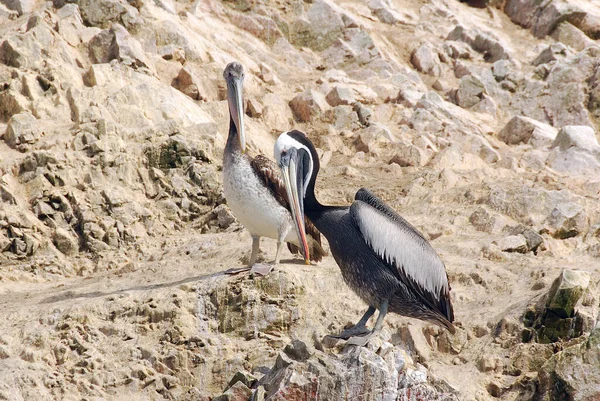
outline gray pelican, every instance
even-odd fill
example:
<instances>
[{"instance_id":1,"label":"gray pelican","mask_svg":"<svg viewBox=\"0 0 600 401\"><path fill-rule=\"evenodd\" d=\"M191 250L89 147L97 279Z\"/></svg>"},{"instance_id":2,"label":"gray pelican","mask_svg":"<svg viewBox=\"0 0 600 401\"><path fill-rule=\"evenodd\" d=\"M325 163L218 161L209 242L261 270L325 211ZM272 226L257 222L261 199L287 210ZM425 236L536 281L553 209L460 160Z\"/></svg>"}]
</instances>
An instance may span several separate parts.
<instances>
[{"instance_id":1,"label":"gray pelican","mask_svg":"<svg viewBox=\"0 0 600 401\"><path fill-rule=\"evenodd\" d=\"M405 316L432 322L445 328L451 333L455 333L453 309L449 295L450 289L444 263L421 233L369 190L363 188L358 191L351 206L324 206L315 197L315 182L320 166L319 159L314 146L304 133L297 131L282 133L277 140L274 149L275 158L282 172L290 201L293 205L291 213L304 213L328 240L331 252L340 269L344 281L369 307L357 324L334 337L351 340L352 344L365 345L371 335L382 328L384 318L389 311ZM366 324L377 308L379 312L373 330L367 329ZM295 221L302 221L305 215L295 216Z\"/></svg>"},{"instance_id":2,"label":"gray pelican","mask_svg":"<svg viewBox=\"0 0 600 401\"><path fill-rule=\"evenodd\" d=\"M293 222L285 187L280 177L279 170L274 162L261 155L252 158L245 154L245 134L243 120L244 113L242 92L244 72L242 65L235 61L226 66L223 75L227 85L227 95L230 117L229 134L224 151L223 166L223 190L229 206L236 217L250 233L252 238L252 251L248 267L261 274L267 274L273 266L255 264L258 256L261 236L277 239L277 250L274 263L279 264L284 241L288 243L288 247L292 253L302 253L306 262L321 260L325 253L321 247L320 234L309 221ZM303 214L297 212L298 217ZM241 269L236 272L247 270Z\"/></svg>"}]
</instances>

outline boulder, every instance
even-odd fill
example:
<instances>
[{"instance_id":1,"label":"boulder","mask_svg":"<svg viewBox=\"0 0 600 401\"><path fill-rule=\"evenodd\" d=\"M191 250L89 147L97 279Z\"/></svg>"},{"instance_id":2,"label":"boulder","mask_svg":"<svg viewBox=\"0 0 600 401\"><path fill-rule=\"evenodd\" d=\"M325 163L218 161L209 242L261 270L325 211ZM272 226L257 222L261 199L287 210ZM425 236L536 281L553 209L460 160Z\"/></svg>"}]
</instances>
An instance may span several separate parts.
<instances>
[{"instance_id":1,"label":"boulder","mask_svg":"<svg viewBox=\"0 0 600 401\"><path fill-rule=\"evenodd\" d=\"M511 235L503 238L497 241L497 244L500 249L505 252L512 252L525 253L529 250L527 244L527 242L524 236L519 234L520 235Z\"/></svg>"},{"instance_id":2,"label":"boulder","mask_svg":"<svg viewBox=\"0 0 600 401\"><path fill-rule=\"evenodd\" d=\"M590 275L588 272L572 270L564 270L558 278L554 282L549 292L546 304L547 310L564 319L574 316L575 312L576 306L589 286L590 282Z\"/></svg>"},{"instance_id":3,"label":"boulder","mask_svg":"<svg viewBox=\"0 0 600 401\"><path fill-rule=\"evenodd\" d=\"M290 103L290 107L296 119L302 122L307 122L319 117L325 110L329 108L327 99L320 93L313 90L309 90L295 96Z\"/></svg>"},{"instance_id":4,"label":"boulder","mask_svg":"<svg viewBox=\"0 0 600 401\"><path fill-rule=\"evenodd\" d=\"M20 113L12 116L8 122L8 123L4 137L5 142L10 146L14 148L26 149L30 145L38 141L42 134L42 132L35 117L28 113Z\"/></svg>"},{"instance_id":5,"label":"boulder","mask_svg":"<svg viewBox=\"0 0 600 401\"><path fill-rule=\"evenodd\" d=\"M429 383L427 371L424 367L414 365L410 357L403 351L393 346L386 339L375 338L367 347L339 344L332 344L337 347L343 347L343 351L336 357L318 350L306 359L296 360L281 352L270 371L258 382L265 390L265 400L276 401L305 399L307 394L312 394L315 401L371 400L380 399L384 400L411 399L418 393L417 399L436 401L444 401L457 400L456 396L441 386L438 387ZM321 346L329 346L328 342L324 341Z\"/></svg>"},{"instance_id":6,"label":"boulder","mask_svg":"<svg viewBox=\"0 0 600 401\"><path fill-rule=\"evenodd\" d=\"M357 137L355 144L357 150L376 155L381 155L384 149L390 145L394 140L389 128L382 124L375 123L357 132Z\"/></svg>"},{"instance_id":7,"label":"boulder","mask_svg":"<svg viewBox=\"0 0 600 401\"><path fill-rule=\"evenodd\" d=\"M200 83L197 77L189 71L189 69L185 67L182 67L178 75L172 80L171 86L179 90L194 100L202 100L204 99L201 93L200 87Z\"/></svg>"},{"instance_id":8,"label":"boulder","mask_svg":"<svg viewBox=\"0 0 600 401\"><path fill-rule=\"evenodd\" d=\"M392 25L402 21L402 17L393 7L389 0L370 0L368 5L374 15L383 23Z\"/></svg>"},{"instance_id":9,"label":"boulder","mask_svg":"<svg viewBox=\"0 0 600 401\"><path fill-rule=\"evenodd\" d=\"M484 95L485 91L485 87L479 78L474 75L467 75L460 80L459 88L456 93L456 104L464 108L468 108L472 107L481 101Z\"/></svg>"},{"instance_id":10,"label":"boulder","mask_svg":"<svg viewBox=\"0 0 600 401\"><path fill-rule=\"evenodd\" d=\"M327 94L326 99L327 103L333 107L343 105L353 105L356 101L352 89L346 86L336 86Z\"/></svg>"},{"instance_id":11,"label":"boulder","mask_svg":"<svg viewBox=\"0 0 600 401\"><path fill-rule=\"evenodd\" d=\"M592 46L598 46L595 42L582 31L567 21L562 21L557 27L552 34L552 38L565 45L571 47L575 51L581 51L586 48Z\"/></svg>"},{"instance_id":12,"label":"boulder","mask_svg":"<svg viewBox=\"0 0 600 401\"><path fill-rule=\"evenodd\" d=\"M293 45L308 47L316 51L321 51L326 49L332 45L342 34L346 26L342 15L336 5L332 2L328 0L317 0L312 3L305 16L296 18L290 26L290 41Z\"/></svg>"},{"instance_id":13,"label":"boulder","mask_svg":"<svg viewBox=\"0 0 600 401\"><path fill-rule=\"evenodd\" d=\"M9 10L13 10L17 12L19 16L30 13L38 6L39 0L2 0L0 3L4 4Z\"/></svg>"},{"instance_id":14,"label":"boulder","mask_svg":"<svg viewBox=\"0 0 600 401\"><path fill-rule=\"evenodd\" d=\"M552 145L552 148L559 148L562 152L572 148L576 148L581 150L593 152L600 152L600 147L593 128L589 126L572 126L564 126L558 133L555 140Z\"/></svg>"},{"instance_id":15,"label":"boulder","mask_svg":"<svg viewBox=\"0 0 600 401\"><path fill-rule=\"evenodd\" d=\"M54 233L53 238L53 242L57 249L66 255L71 255L76 254L79 248L78 238L72 235L66 230L61 228L57 228Z\"/></svg>"},{"instance_id":16,"label":"boulder","mask_svg":"<svg viewBox=\"0 0 600 401\"><path fill-rule=\"evenodd\" d=\"M564 239L576 236L583 232L583 231L587 225L587 216L583 207L579 203L573 202L559 203L552 211L547 221L551 235L556 238Z\"/></svg>"},{"instance_id":17,"label":"boulder","mask_svg":"<svg viewBox=\"0 0 600 401\"><path fill-rule=\"evenodd\" d=\"M124 27L118 24L113 24L109 30L104 30L92 38L89 43L89 52L92 63L107 63L112 60L116 59L124 64L134 68L143 68L152 71L154 68L144 51L140 42L132 36L129 33Z\"/></svg>"},{"instance_id":18,"label":"boulder","mask_svg":"<svg viewBox=\"0 0 600 401\"><path fill-rule=\"evenodd\" d=\"M259 118L262 116L263 112L263 107L261 103L256 99L252 97L251 97L247 99L246 104L246 114L251 117L254 118Z\"/></svg>"},{"instance_id":19,"label":"boulder","mask_svg":"<svg viewBox=\"0 0 600 401\"><path fill-rule=\"evenodd\" d=\"M533 60L532 64L535 66L548 63L557 60L559 56L565 56L567 52L567 49L565 45L561 43L554 43L547 47Z\"/></svg>"},{"instance_id":20,"label":"boulder","mask_svg":"<svg viewBox=\"0 0 600 401\"><path fill-rule=\"evenodd\" d=\"M543 123L531 118L520 116L514 116L498 134L498 138L507 144L512 145L523 143L527 143L531 144L536 148L544 147L552 145L557 135L558 130L550 125Z\"/></svg>"},{"instance_id":21,"label":"boulder","mask_svg":"<svg viewBox=\"0 0 600 401\"><path fill-rule=\"evenodd\" d=\"M420 46L414 50L411 56L411 62L415 67L419 71L429 75L435 76L439 76L441 73L441 62L437 53L437 52L431 44L425 43Z\"/></svg>"},{"instance_id":22,"label":"boulder","mask_svg":"<svg viewBox=\"0 0 600 401\"><path fill-rule=\"evenodd\" d=\"M596 174L600 173L600 148L593 129L588 126L565 126L559 132L551 147L553 148L546 161L546 164L555 170L570 175L583 175Z\"/></svg>"},{"instance_id":23,"label":"boulder","mask_svg":"<svg viewBox=\"0 0 600 401\"><path fill-rule=\"evenodd\" d=\"M541 401L566 400L596 400L600 398L600 322L585 342L568 347L552 356L541 368L538 375L538 384L536 388L535 399Z\"/></svg>"}]
</instances>

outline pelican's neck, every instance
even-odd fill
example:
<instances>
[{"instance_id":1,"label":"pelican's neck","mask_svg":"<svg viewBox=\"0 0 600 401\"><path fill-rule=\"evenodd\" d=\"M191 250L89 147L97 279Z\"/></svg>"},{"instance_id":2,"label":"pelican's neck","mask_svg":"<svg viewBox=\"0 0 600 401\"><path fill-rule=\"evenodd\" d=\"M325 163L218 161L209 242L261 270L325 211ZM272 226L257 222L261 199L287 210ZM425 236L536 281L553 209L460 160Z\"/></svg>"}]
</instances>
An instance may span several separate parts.
<instances>
[{"instance_id":1,"label":"pelican's neck","mask_svg":"<svg viewBox=\"0 0 600 401\"><path fill-rule=\"evenodd\" d=\"M230 113L229 118L229 134L227 137L227 142L225 145L225 150L223 153L223 158L226 164L233 160L233 156L242 154L242 147L240 144L240 137L238 133Z\"/></svg>"}]
</instances>

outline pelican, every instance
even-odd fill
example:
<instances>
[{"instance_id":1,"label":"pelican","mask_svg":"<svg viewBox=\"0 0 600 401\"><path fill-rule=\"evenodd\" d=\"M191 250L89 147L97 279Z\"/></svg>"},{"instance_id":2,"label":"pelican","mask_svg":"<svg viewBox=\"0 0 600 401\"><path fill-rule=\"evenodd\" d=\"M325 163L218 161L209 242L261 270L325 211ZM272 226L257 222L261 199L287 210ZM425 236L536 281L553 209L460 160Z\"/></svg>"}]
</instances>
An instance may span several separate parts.
<instances>
[{"instance_id":1,"label":"pelican","mask_svg":"<svg viewBox=\"0 0 600 401\"><path fill-rule=\"evenodd\" d=\"M292 214L300 212L302 216L294 216L296 222L303 220L304 214L328 240L331 253L340 268L343 279L352 290L368 305L368 309L356 325L344 330L334 337L345 339L357 345L365 345L371 335L382 328L384 318L389 311L405 316L432 322L454 333L455 329L452 323L454 319L453 310L449 294L450 288L444 264L435 251L422 234L368 189L363 188L358 191L351 206L324 206L315 197L315 182L320 166L319 159L314 146L303 132L291 131L280 135L275 144L274 151L275 158L281 170L292 207ZM369 330L365 325L378 308L379 313L373 329Z\"/></svg>"},{"instance_id":2,"label":"pelican","mask_svg":"<svg viewBox=\"0 0 600 401\"><path fill-rule=\"evenodd\" d=\"M244 113L242 92L244 73L242 65L236 61L226 65L223 75L227 85L227 95L230 117L229 134L224 151L223 164L223 190L229 206L235 216L246 228L252 236L252 251L247 269L236 270L235 273L250 269L261 274L267 274L273 266L256 264L260 246L260 237L267 237L277 239L277 248L274 264L279 264L284 242L288 242L288 247L292 253L302 253L307 264L310 260L320 261L325 253L320 244L320 234L310 222L301 221L293 222L287 195L276 164L261 154L252 159L245 152L246 145L243 119ZM302 216L299 210L294 216Z\"/></svg>"}]
</instances>

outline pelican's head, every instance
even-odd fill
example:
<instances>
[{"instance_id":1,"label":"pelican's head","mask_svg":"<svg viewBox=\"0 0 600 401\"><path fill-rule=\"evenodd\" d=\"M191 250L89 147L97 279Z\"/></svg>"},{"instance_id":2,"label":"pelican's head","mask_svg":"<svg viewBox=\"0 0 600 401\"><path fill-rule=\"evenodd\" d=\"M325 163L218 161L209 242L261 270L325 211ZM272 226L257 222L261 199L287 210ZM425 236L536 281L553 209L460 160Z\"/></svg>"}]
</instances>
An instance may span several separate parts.
<instances>
[{"instance_id":1,"label":"pelican's head","mask_svg":"<svg viewBox=\"0 0 600 401\"><path fill-rule=\"evenodd\" d=\"M274 157L281 170L297 234L300 242L300 246L306 263L308 264L310 259L305 229L304 200L313 169L314 163L312 154L306 144L307 138L301 131L292 131L281 134L276 141L274 148Z\"/></svg>"},{"instance_id":2,"label":"pelican's head","mask_svg":"<svg viewBox=\"0 0 600 401\"><path fill-rule=\"evenodd\" d=\"M242 153L245 152L246 143L245 140L245 133L243 121L244 112L243 99L243 81L245 76L243 66L238 62L230 62L223 71L223 76L227 84L227 97L229 108L230 116L235 126L237 133Z\"/></svg>"}]
</instances>

